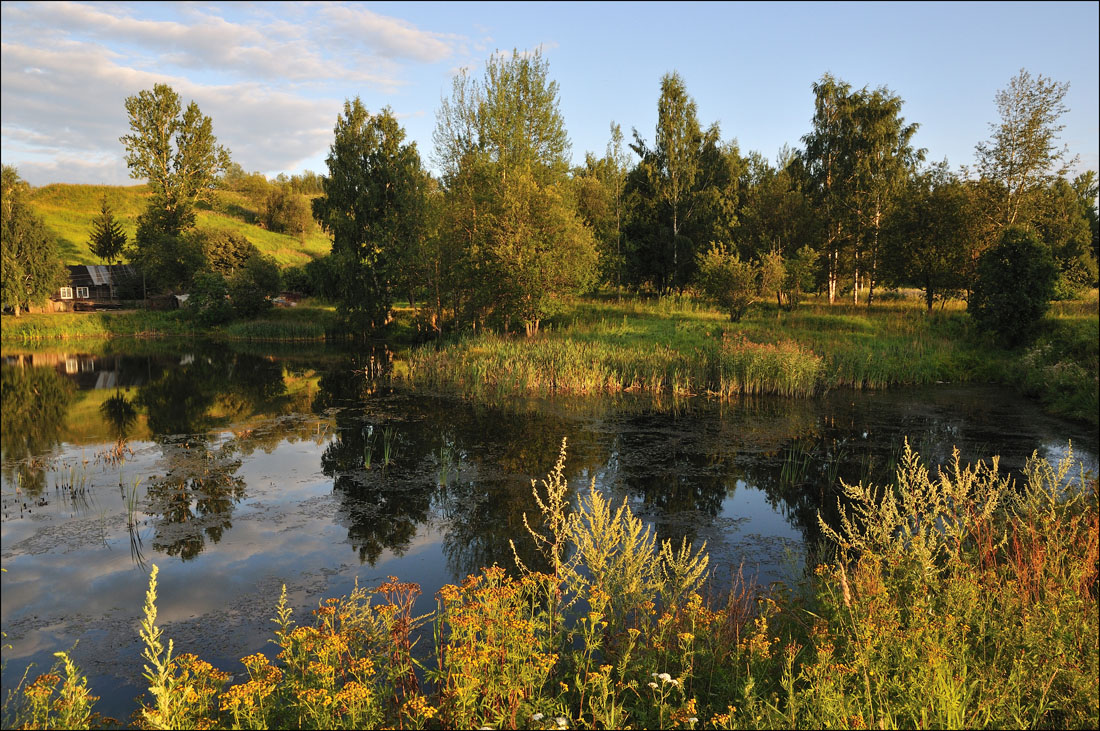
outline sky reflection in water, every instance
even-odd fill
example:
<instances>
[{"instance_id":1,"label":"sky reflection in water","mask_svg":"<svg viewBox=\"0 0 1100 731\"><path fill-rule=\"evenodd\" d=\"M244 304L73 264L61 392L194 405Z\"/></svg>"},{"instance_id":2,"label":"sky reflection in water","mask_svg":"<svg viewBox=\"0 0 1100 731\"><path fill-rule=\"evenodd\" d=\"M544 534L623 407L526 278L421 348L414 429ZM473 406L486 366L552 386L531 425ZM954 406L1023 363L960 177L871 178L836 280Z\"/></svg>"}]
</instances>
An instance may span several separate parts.
<instances>
[{"instance_id":1,"label":"sky reflection in water","mask_svg":"<svg viewBox=\"0 0 1100 731\"><path fill-rule=\"evenodd\" d=\"M48 667L52 652L79 642L73 657L88 672L102 712L124 719L142 688L136 629L151 562L160 565L159 618L180 652L194 652L232 673L241 671L238 658L264 649L279 588L284 582L300 620L321 597L348 593L356 581L372 587L391 575L422 584L420 611L431 611L434 591L488 564L513 565L510 538L528 565L539 566L523 527L523 515L537 516L529 483L552 466L564 435L569 438L568 474L575 491L595 486L629 502L665 539L707 542L718 590L739 565L764 584L798 572L804 546L817 537L816 514L835 511L835 480L888 479L905 437L932 464L947 460L956 445L966 461L1001 454L1003 469L1019 469L1032 451L1058 458L1072 438L1075 455L1096 471L1097 432L1045 416L1035 404L998 388L946 386L873 393L836 392L814 400L754 399L724 405L699 399L673 403L641 398L517 399L493 406L388 389L363 375L373 353L280 357L217 346L157 344L145 355L4 355L2 504L3 626L12 649L5 652L4 688L15 684L29 660ZM129 531L124 493L139 479L136 527Z\"/></svg>"}]
</instances>

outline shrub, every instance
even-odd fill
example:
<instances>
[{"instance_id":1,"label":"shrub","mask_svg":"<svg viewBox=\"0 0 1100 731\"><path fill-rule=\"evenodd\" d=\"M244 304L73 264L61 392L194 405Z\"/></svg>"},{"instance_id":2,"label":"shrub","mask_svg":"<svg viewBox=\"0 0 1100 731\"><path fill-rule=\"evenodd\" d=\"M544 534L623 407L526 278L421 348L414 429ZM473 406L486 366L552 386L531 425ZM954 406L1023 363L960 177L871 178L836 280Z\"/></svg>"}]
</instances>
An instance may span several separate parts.
<instances>
[{"instance_id":1,"label":"shrub","mask_svg":"<svg viewBox=\"0 0 1100 731\"><path fill-rule=\"evenodd\" d=\"M256 254L250 258L229 280L228 289L234 312L240 317L253 318L272 307L272 303L270 297L278 293L281 283L281 276L277 265L269 258Z\"/></svg>"},{"instance_id":2,"label":"shrub","mask_svg":"<svg viewBox=\"0 0 1100 731\"><path fill-rule=\"evenodd\" d=\"M1054 292L1057 270L1050 250L1025 229L1010 227L1004 231L999 243L983 255L979 261L977 277L968 308L981 329L992 333L1013 346L1027 341L1034 332L1034 327L1047 311Z\"/></svg>"},{"instance_id":3,"label":"shrub","mask_svg":"<svg viewBox=\"0 0 1100 731\"><path fill-rule=\"evenodd\" d=\"M233 315L233 307L227 299L228 287L225 279L222 275L214 273L203 273L196 275L190 296L187 303L187 309L193 319L201 325L210 326L219 324L229 321Z\"/></svg>"}]
</instances>

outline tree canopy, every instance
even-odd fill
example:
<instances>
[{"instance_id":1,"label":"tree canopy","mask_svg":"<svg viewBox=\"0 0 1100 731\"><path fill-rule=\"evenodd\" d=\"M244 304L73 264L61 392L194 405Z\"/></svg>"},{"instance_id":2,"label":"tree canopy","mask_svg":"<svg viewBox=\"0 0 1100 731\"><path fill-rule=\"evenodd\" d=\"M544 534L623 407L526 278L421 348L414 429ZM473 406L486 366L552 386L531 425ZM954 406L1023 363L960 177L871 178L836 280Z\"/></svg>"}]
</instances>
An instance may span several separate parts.
<instances>
[{"instance_id":1,"label":"tree canopy","mask_svg":"<svg viewBox=\"0 0 1100 731\"><path fill-rule=\"evenodd\" d=\"M0 254L0 299L4 308L11 308L16 316L31 305L43 302L55 289L67 280L58 255L56 237L30 208L27 201L29 186L20 178L16 168L4 165L0 179Z\"/></svg>"}]
</instances>

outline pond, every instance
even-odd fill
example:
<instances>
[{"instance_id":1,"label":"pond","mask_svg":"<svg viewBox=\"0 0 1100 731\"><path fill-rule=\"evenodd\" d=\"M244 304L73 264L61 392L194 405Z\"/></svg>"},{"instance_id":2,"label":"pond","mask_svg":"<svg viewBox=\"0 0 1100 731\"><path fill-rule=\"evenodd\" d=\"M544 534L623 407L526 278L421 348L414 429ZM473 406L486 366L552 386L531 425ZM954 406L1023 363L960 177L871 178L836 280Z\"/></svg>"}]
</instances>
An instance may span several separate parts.
<instances>
[{"instance_id":1,"label":"pond","mask_svg":"<svg viewBox=\"0 0 1100 731\"><path fill-rule=\"evenodd\" d=\"M151 564L159 565L159 620L179 652L193 652L230 673L244 672L238 658L273 649L271 616L283 584L300 620L325 597L347 594L356 583L373 587L392 575L421 584L418 612L432 611L436 590L492 563L514 567L512 542L527 565L539 565L523 522L538 515L530 484L553 466L564 436L568 438L567 474L574 492L595 485L645 518L661 538L706 543L717 593L738 569L761 584L797 577L817 531L817 514L835 512L838 479L888 481L906 439L932 465L946 462L956 446L965 462L1000 454L1002 470L1019 470L1032 452L1057 460L1072 440L1074 456L1097 471L1097 430L1044 415L1036 404L999 387L947 385L876 392L836 391L814 399L751 398L730 403L633 397L516 399L489 404L392 388L383 374L394 355L383 348L359 352L144 340L111 354L3 354L2 622L5 639L3 686L7 693L31 661L44 673L54 651L72 649L104 714L126 720L143 688L137 629Z\"/></svg>"}]
</instances>

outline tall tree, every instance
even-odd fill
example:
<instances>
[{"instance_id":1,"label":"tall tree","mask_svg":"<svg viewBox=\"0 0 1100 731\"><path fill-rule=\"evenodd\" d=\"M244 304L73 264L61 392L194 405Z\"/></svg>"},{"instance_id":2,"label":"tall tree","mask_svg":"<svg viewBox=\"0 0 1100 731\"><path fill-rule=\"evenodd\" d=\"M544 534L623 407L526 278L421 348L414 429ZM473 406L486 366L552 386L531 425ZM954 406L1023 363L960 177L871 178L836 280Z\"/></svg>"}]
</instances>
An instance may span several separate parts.
<instances>
[{"instance_id":1,"label":"tall tree","mask_svg":"<svg viewBox=\"0 0 1100 731\"><path fill-rule=\"evenodd\" d=\"M404 132L388 107L376 115L371 115L357 98L345 102L343 113L338 116L327 162L329 173L323 182L324 193L312 202L314 218L333 237L332 254L336 266L339 309L343 316L357 326L374 331L388 322L394 297L393 282L410 245L423 221L426 178L415 143L406 143Z\"/></svg>"},{"instance_id":2,"label":"tall tree","mask_svg":"<svg viewBox=\"0 0 1100 731\"><path fill-rule=\"evenodd\" d=\"M524 55L514 51L510 58L498 54L490 58L481 82L463 73L455 78L451 98L442 102L435 132L436 160L443 173L444 201L440 232L451 239L448 249L462 251L462 283L452 297L455 318L521 327L532 334L562 295L586 285L595 267L595 246L592 234L577 218L567 188L569 142L558 105L558 89L540 52ZM551 266L553 275L539 270Z\"/></svg>"},{"instance_id":3,"label":"tall tree","mask_svg":"<svg viewBox=\"0 0 1100 731\"><path fill-rule=\"evenodd\" d=\"M925 149L913 149L911 141L919 125L913 123L907 124L900 114L903 100L884 86L873 91L864 89L854 95L852 107L854 125L850 128L854 137L848 148L854 156L851 205L857 230L853 255L853 301L858 304L859 293L862 273L867 284L869 307L872 303L878 273L880 236L885 218L917 165L924 159Z\"/></svg>"},{"instance_id":4,"label":"tall tree","mask_svg":"<svg viewBox=\"0 0 1100 731\"><path fill-rule=\"evenodd\" d=\"M702 135L697 118L697 107L695 102L687 93L683 79L676 73L664 75L661 81L661 93L658 103L658 118L656 130L656 151L660 174L657 180L658 194L671 207L672 253L673 270L678 272L680 224L681 209L694 185L699 168L699 151Z\"/></svg>"},{"instance_id":5,"label":"tall tree","mask_svg":"<svg viewBox=\"0 0 1100 731\"><path fill-rule=\"evenodd\" d=\"M127 242L127 237L120 224L115 218L105 194L101 201L101 212L93 221L93 227L89 244L91 251L110 265L121 259L122 252Z\"/></svg>"},{"instance_id":6,"label":"tall tree","mask_svg":"<svg viewBox=\"0 0 1100 731\"><path fill-rule=\"evenodd\" d=\"M193 100L182 113L180 96L167 84L156 84L152 91L146 90L126 99L125 105L129 118L131 133L120 138L127 151L125 159L133 179L145 178L153 192L156 204L168 211L175 211L211 197L219 174L229 167L229 151L218 143L212 131L212 118L203 115Z\"/></svg>"},{"instance_id":7,"label":"tall tree","mask_svg":"<svg viewBox=\"0 0 1100 731\"><path fill-rule=\"evenodd\" d=\"M930 312L936 299L945 300L950 294L970 287L967 278L975 234L971 198L965 185L949 172L945 161L911 178L902 192L897 205L888 216L883 233L884 244L883 259L885 274L895 284L916 285L924 290L926 306Z\"/></svg>"},{"instance_id":8,"label":"tall tree","mask_svg":"<svg viewBox=\"0 0 1100 731\"><path fill-rule=\"evenodd\" d=\"M41 219L31 209L28 203L29 186L21 180L15 167L4 165L0 178L0 257L0 303L5 308L11 307L17 317L25 308L43 301L65 281L65 271L58 256L56 238Z\"/></svg>"},{"instance_id":9,"label":"tall tree","mask_svg":"<svg viewBox=\"0 0 1100 731\"><path fill-rule=\"evenodd\" d=\"M1030 223L1043 188L1057 178L1065 175L1078 158L1069 156L1068 147L1056 147L1057 136L1065 126L1058 122L1068 110L1063 101L1069 89L1069 83L1060 83L1040 75L1034 79L1026 69L1022 70L1010 80L1008 87L997 92L995 99L1000 119L1000 123L991 123L992 137L976 146L977 170L982 178L991 182L986 208L992 238L996 239L1005 227Z\"/></svg>"},{"instance_id":10,"label":"tall tree","mask_svg":"<svg viewBox=\"0 0 1100 731\"><path fill-rule=\"evenodd\" d=\"M851 226L848 214L853 174L852 165L855 159L850 148L852 119L850 98L851 86L826 73L813 87L815 106L811 132L802 138L805 148L803 157L808 177L809 191L822 223L821 251L825 259L829 304L835 301L841 277L841 253L851 242Z\"/></svg>"}]
</instances>

